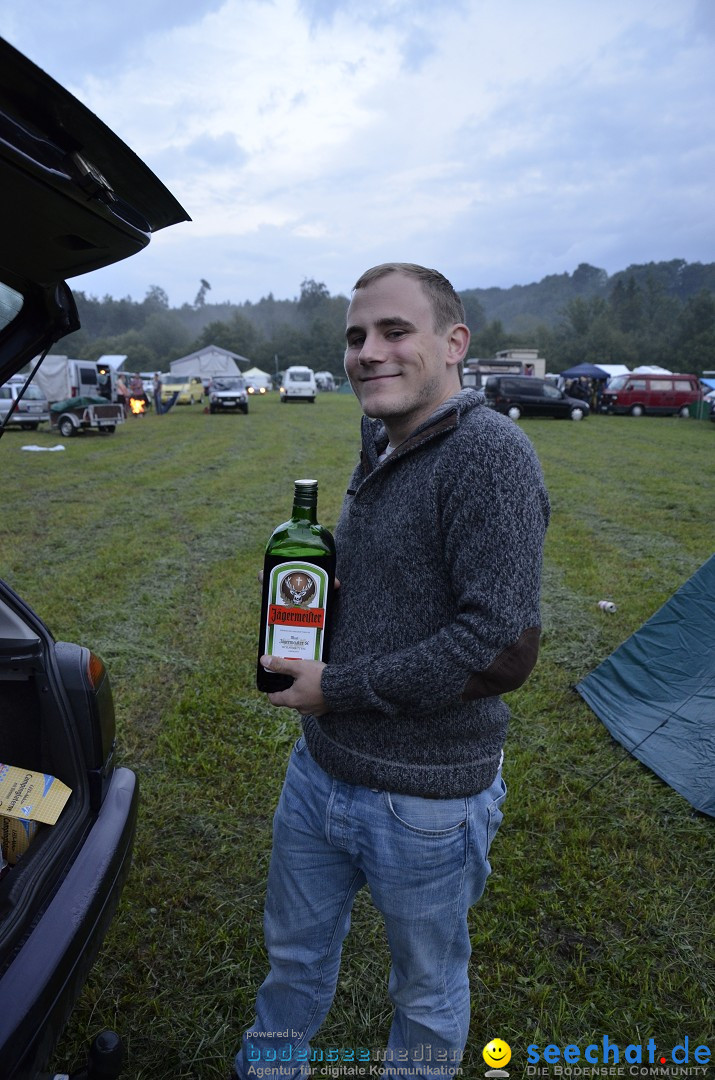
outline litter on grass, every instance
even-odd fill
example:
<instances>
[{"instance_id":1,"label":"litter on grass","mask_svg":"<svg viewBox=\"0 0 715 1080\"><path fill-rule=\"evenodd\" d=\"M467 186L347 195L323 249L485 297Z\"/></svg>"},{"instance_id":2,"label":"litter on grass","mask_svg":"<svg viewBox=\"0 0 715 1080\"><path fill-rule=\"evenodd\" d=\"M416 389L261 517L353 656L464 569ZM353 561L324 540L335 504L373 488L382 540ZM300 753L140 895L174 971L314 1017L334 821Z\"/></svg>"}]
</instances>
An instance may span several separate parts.
<instances>
[{"instance_id":1,"label":"litter on grass","mask_svg":"<svg viewBox=\"0 0 715 1080\"><path fill-rule=\"evenodd\" d=\"M21 447L21 450L30 451L47 451L52 452L65 450L65 446L61 444L57 444L57 445L50 447L35 445L25 445Z\"/></svg>"}]
</instances>

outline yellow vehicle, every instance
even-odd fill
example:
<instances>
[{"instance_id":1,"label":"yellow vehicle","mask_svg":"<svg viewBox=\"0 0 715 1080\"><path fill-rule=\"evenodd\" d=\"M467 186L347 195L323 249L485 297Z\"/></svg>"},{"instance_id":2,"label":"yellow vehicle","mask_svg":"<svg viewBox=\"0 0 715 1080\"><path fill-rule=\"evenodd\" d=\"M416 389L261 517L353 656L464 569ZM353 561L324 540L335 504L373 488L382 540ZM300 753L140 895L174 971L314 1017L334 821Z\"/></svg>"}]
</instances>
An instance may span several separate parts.
<instances>
[{"instance_id":1,"label":"yellow vehicle","mask_svg":"<svg viewBox=\"0 0 715 1080\"><path fill-rule=\"evenodd\" d=\"M178 393L176 404L192 404L203 401L204 391L202 381L197 377L168 377L162 382L161 397L162 404L168 403L175 393Z\"/></svg>"}]
</instances>

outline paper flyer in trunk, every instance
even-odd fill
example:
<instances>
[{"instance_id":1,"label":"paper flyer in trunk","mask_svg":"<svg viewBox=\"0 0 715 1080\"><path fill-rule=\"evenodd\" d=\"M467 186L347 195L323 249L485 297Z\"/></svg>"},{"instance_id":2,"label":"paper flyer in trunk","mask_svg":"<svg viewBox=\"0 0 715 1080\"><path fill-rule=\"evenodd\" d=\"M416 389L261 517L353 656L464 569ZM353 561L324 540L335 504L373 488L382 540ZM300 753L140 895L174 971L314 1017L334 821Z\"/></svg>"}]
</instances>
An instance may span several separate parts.
<instances>
[{"instance_id":1,"label":"paper flyer in trunk","mask_svg":"<svg viewBox=\"0 0 715 1080\"><path fill-rule=\"evenodd\" d=\"M71 793L71 789L51 775L32 771L0 763L0 815L22 820L31 820L51 825L55 824Z\"/></svg>"}]
</instances>

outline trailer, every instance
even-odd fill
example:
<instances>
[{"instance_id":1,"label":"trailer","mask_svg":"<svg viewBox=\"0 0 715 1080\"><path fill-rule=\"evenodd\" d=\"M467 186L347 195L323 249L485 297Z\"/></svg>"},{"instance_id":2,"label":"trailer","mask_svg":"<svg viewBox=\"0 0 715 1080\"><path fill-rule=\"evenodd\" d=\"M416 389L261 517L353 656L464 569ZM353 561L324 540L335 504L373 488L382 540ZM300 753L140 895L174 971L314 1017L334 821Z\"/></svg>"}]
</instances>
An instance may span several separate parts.
<instances>
[{"instance_id":1,"label":"trailer","mask_svg":"<svg viewBox=\"0 0 715 1080\"><path fill-rule=\"evenodd\" d=\"M546 360L538 355L538 349L507 349L498 351L494 357L490 359L469 358L464 364L463 385L481 389L487 377L494 374L506 374L529 375L544 379L546 369Z\"/></svg>"},{"instance_id":2,"label":"trailer","mask_svg":"<svg viewBox=\"0 0 715 1080\"><path fill-rule=\"evenodd\" d=\"M62 437L73 437L81 431L93 430L110 434L114 432L118 424L123 423L125 418L123 406L119 404L108 403L104 398L86 398L79 397L57 402L50 407L50 425L57 428Z\"/></svg>"}]
</instances>

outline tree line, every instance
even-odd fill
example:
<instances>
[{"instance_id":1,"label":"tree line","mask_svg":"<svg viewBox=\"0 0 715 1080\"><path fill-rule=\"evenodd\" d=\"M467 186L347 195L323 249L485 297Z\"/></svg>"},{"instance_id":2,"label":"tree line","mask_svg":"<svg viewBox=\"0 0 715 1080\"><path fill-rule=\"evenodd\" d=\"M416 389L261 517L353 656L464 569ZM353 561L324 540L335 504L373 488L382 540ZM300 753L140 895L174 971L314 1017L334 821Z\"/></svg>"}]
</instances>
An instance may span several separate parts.
<instances>
[{"instance_id":1,"label":"tree line","mask_svg":"<svg viewBox=\"0 0 715 1080\"><path fill-rule=\"evenodd\" d=\"M599 268L581 263L572 274L549 275L536 283L504 289L470 289L460 292L472 336L470 357L490 358L500 349L536 346L553 374L581 362L661 365L672 370L698 374L715 369L715 264L689 264L682 260L634 265L611 276ZM209 345L217 345L272 373L298 363L339 375L342 371L347 296L332 296L324 284L313 279L303 280L298 298L278 300L271 294L254 303L209 303L210 282L202 278L194 303L172 308L162 287L152 286L142 301L94 297L75 292L82 328L62 342L63 351L77 358L93 360L104 354L125 354L129 371L169 370L170 361Z\"/></svg>"}]
</instances>

